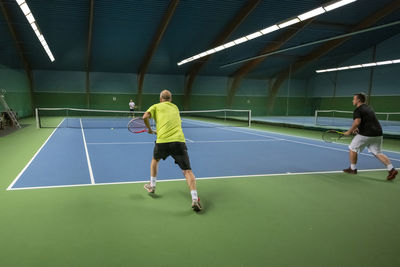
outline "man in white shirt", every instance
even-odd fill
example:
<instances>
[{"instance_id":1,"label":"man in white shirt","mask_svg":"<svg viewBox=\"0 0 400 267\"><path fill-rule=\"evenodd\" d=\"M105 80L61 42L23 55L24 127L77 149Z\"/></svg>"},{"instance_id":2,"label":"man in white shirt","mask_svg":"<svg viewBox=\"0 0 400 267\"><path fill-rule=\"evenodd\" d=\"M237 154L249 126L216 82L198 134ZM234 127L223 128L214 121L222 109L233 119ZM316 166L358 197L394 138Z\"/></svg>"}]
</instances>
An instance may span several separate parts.
<instances>
[{"instance_id":1,"label":"man in white shirt","mask_svg":"<svg viewBox=\"0 0 400 267\"><path fill-rule=\"evenodd\" d=\"M129 108L132 113L132 116L134 116L133 111L134 113L135 104L132 99L131 99L129 103Z\"/></svg>"}]
</instances>

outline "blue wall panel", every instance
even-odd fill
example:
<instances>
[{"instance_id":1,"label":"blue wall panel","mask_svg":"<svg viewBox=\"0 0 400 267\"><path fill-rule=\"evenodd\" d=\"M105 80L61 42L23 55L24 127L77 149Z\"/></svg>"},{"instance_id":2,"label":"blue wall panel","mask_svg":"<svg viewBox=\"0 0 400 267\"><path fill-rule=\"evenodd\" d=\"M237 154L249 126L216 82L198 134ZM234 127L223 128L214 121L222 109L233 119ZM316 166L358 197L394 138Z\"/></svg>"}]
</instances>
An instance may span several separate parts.
<instances>
[{"instance_id":1,"label":"blue wall panel","mask_svg":"<svg viewBox=\"0 0 400 267\"><path fill-rule=\"evenodd\" d=\"M90 92L105 93L130 93L135 94L137 91L137 75L130 73L112 73L98 72L90 73Z\"/></svg>"},{"instance_id":2,"label":"blue wall panel","mask_svg":"<svg viewBox=\"0 0 400 267\"><path fill-rule=\"evenodd\" d=\"M34 90L36 92L85 92L86 82L86 76L85 72L71 71L61 71L39 70L33 70Z\"/></svg>"}]
</instances>

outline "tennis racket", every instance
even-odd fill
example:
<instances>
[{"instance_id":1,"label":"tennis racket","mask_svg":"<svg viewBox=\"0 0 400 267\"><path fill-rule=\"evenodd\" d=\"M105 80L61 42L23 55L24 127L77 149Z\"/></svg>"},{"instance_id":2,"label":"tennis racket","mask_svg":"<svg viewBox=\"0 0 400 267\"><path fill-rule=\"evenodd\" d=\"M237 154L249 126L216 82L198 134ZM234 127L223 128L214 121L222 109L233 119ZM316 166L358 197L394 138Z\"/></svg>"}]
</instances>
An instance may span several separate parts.
<instances>
[{"instance_id":1,"label":"tennis racket","mask_svg":"<svg viewBox=\"0 0 400 267\"><path fill-rule=\"evenodd\" d=\"M343 132L338 131L334 130L327 130L322 134L322 138L324 141L329 143L338 142L345 136Z\"/></svg>"},{"instance_id":2,"label":"tennis racket","mask_svg":"<svg viewBox=\"0 0 400 267\"><path fill-rule=\"evenodd\" d=\"M128 130L133 133L138 134L136 133L141 133L148 132L148 130L144 121L143 118L139 117L135 118L132 118L134 119L130 120L127 126ZM153 133L156 134L156 133L153 129Z\"/></svg>"}]
</instances>

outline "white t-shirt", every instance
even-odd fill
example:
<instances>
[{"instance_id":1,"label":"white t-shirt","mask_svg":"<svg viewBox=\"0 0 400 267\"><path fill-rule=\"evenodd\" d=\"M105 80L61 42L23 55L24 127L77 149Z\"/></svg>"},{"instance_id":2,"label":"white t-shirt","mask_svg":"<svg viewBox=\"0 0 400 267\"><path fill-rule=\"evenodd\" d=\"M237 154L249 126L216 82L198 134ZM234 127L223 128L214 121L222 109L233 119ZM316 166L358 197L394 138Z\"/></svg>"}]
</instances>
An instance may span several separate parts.
<instances>
[{"instance_id":1,"label":"white t-shirt","mask_svg":"<svg viewBox=\"0 0 400 267\"><path fill-rule=\"evenodd\" d=\"M135 105L136 104L132 101L130 101L129 104L130 109L134 109Z\"/></svg>"}]
</instances>

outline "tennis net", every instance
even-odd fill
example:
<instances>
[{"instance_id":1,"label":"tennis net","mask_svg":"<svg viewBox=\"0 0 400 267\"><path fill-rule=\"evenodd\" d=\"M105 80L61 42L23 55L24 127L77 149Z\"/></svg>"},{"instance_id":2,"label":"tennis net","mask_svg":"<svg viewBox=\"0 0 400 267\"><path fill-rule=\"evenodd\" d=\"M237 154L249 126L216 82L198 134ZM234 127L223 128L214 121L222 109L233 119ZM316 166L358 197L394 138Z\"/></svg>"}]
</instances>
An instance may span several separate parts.
<instances>
[{"instance_id":1,"label":"tennis net","mask_svg":"<svg viewBox=\"0 0 400 267\"><path fill-rule=\"evenodd\" d=\"M353 111L329 110L315 110L315 125L328 126L348 126L352 124L353 118ZM400 126L400 112L375 112L376 115L382 126Z\"/></svg>"},{"instance_id":2,"label":"tennis net","mask_svg":"<svg viewBox=\"0 0 400 267\"><path fill-rule=\"evenodd\" d=\"M136 111L134 112L128 111L102 110L67 108L36 108L36 122L38 128L55 128L59 127L63 128L126 128L129 121L134 117L141 117L145 113L142 111ZM182 127L185 128L222 127L246 127L251 125L251 110L241 110L221 109L219 110L182 111L179 112L182 120Z\"/></svg>"}]
</instances>

